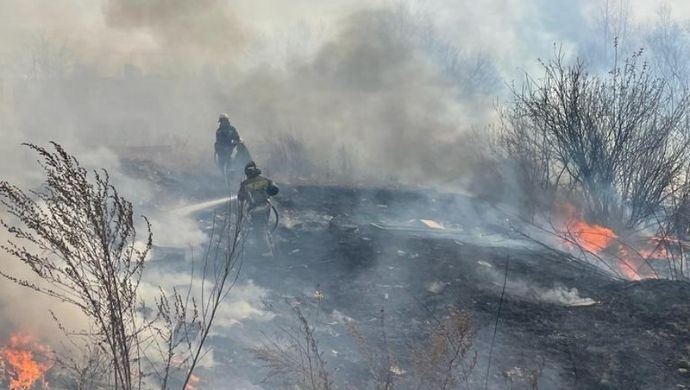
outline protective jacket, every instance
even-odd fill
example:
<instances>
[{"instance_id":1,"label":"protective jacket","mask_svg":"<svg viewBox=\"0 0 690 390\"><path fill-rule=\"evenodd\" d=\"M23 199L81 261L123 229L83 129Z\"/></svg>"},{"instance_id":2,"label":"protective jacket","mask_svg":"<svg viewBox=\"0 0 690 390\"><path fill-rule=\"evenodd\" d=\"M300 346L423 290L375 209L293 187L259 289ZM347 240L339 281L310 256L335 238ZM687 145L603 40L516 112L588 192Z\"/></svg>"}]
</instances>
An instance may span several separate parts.
<instances>
[{"instance_id":1,"label":"protective jacket","mask_svg":"<svg viewBox=\"0 0 690 390\"><path fill-rule=\"evenodd\" d=\"M246 179L241 183L239 192L238 193L238 200L241 202L247 202L250 210L262 207L269 207L269 198L275 195L279 192L279 188L270 180L260 175L255 177Z\"/></svg>"}]
</instances>

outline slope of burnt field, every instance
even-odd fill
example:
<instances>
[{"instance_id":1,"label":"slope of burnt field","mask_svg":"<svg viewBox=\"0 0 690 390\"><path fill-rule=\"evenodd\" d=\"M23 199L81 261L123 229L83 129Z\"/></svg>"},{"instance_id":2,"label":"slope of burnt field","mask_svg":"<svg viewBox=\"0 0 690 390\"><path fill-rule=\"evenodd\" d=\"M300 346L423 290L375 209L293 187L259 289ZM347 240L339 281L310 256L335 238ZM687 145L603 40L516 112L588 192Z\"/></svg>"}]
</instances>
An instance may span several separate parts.
<instances>
[{"instance_id":1,"label":"slope of burnt field","mask_svg":"<svg viewBox=\"0 0 690 390\"><path fill-rule=\"evenodd\" d=\"M527 383L507 373L539 371L539 389L680 389L690 387L690 283L655 280L627 282L604 277L558 254L519 239L500 223L500 218L466 196L422 192L414 190L281 185L282 191L276 200L282 219L275 235L276 257L264 259L248 248L240 278L268 291L263 310L276 314L268 320L245 320L235 327L219 329L213 338L215 366L201 372L210 384L243 382L236 388L274 388L262 382L265 373L245 350L267 340L275 331L295 321L281 309L287 301L299 301L311 319L317 318L316 334L328 365L341 388L371 388L367 362L359 353L346 323L353 320L364 333L375 339L380 310L385 310L385 327L392 354L406 376L410 371L410 345L423 337L430 323L443 316L454 306L471 313L474 322L477 363L470 380L470 388L483 388L506 268L508 277L494 344L488 389L529 388ZM222 196L226 192L215 178L195 178L193 186L184 185L184 177L160 181L164 193L201 200ZM418 223L420 219L434 220L446 227L443 232ZM201 226L208 226L213 211L207 210L196 216ZM317 306L312 298L316 290L324 297Z\"/></svg>"},{"instance_id":2,"label":"slope of burnt field","mask_svg":"<svg viewBox=\"0 0 690 390\"><path fill-rule=\"evenodd\" d=\"M498 332L491 375L496 388L501 388L501 374L515 367L542 369L540 388L609 389L661 389L682 388L690 383L688 368L690 347L690 283L662 281L624 282L601 277L555 253L510 241L510 233L481 220L481 213L469 206L471 199L440 195L428 196L416 192L302 187L293 189L281 198L287 213L321 212L334 217L330 224L321 228L303 225L279 231L281 255L275 261L296 266L311 258L315 261L288 273L293 280L283 286L272 286L273 290L291 291L290 286L319 284L327 298L327 307L360 321L370 318L381 308L386 310L390 334L399 341L400 353L404 353L404 340L414 339L419 329L431 315L443 316L450 304L472 312L478 330L476 346L480 357L478 366L482 372L498 307L506 261L510 257L506 294L498 324ZM420 231L383 231L365 223L374 220L394 219L399 221L417 217L434 219L446 225L462 226L465 231L448 237ZM493 240L487 237L503 233L504 240ZM487 225L499 230L486 233ZM296 248L302 248L296 255L289 255ZM475 378L478 388L482 380Z\"/></svg>"}]
</instances>

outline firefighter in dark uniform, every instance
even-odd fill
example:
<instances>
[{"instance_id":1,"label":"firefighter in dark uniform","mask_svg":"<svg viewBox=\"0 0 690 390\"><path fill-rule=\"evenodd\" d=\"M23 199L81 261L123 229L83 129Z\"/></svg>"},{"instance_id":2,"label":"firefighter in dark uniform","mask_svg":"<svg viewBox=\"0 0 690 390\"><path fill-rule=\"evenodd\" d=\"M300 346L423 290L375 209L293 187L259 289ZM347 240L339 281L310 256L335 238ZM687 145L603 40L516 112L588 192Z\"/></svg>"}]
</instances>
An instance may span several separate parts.
<instances>
[{"instance_id":1,"label":"firefighter in dark uniform","mask_svg":"<svg viewBox=\"0 0 690 390\"><path fill-rule=\"evenodd\" d=\"M229 118L227 114L221 114L219 117L219 126L216 132L216 138L214 146L215 151L214 158L223 176L227 176L228 170L229 170L233 152L238 144L241 142L239 134L236 128L230 124Z\"/></svg>"},{"instance_id":2,"label":"firefighter in dark uniform","mask_svg":"<svg viewBox=\"0 0 690 390\"><path fill-rule=\"evenodd\" d=\"M245 218L247 218L250 233L259 241L263 241L265 246L263 256L272 256L272 241L270 235L269 222L272 206L270 202L270 197L278 194L279 188L270 180L260 175L262 172L252 160L245 167L244 171L247 178L241 183L237 198L245 211Z\"/></svg>"}]
</instances>

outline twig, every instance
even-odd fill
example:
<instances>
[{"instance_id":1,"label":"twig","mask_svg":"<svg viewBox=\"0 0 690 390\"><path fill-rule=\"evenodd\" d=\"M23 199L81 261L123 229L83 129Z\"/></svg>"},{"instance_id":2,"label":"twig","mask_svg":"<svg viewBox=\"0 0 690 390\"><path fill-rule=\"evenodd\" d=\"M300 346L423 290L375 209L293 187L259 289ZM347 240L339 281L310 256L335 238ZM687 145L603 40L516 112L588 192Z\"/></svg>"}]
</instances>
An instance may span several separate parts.
<instances>
[{"instance_id":1,"label":"twig","mask_svg":"<svg viewBox=\"0 0 690 390\"><path fill-rule=\"evenodd\" d=\"M487 389L492 360L492 356L495 340L497 333L497 329L504 297L506 288L510 261L510 256L508 256L506 260L506 265L503 285L498 307L492 339L489 354L486 374L485 377L485 389Z\"/></svg>"}]
</instances>

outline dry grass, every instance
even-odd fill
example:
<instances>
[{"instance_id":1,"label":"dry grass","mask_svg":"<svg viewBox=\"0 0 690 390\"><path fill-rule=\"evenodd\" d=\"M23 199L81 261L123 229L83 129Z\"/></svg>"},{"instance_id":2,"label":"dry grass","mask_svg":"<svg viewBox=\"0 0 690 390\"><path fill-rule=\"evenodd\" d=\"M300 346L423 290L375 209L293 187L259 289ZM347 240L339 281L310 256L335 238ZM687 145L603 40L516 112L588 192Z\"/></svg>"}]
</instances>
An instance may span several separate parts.
<instances>
[{"instance_id":1,"label":"dry grass","mask_svg":"<svg viewBox=\"0 0 690 390\"><path fill-rule=\"evenodd\" d=\"M391 390L399 388L428 389L471 389L473 381L471 377L477 363L477 354L473 349L474 332L470 314L454 307L444 319L430 319L426 338L413 344L405 351L398 351L405 359L396 358L387 333L384 311L379 314L377 336L368 338L352 320L347 326L370 374L369 386L377 390ZM250 350L254 356L268 371L267 381L283 386L314 390L337 388L336 384L332 381L314 334L314 330L297 305L292 308L298 326L283 329L278 337L261 346Z\"/></svg>"},{"instance_id":2,"label":"dry grass","mask_svg":"<svg viewBox=\"0 0 690 390\"><path fill-rule=\"evenodd\" d=\"M293 326L281 329L280 335L261 346L249 350L268 372L266 381L287 388L294 388L316 390L328 390L334 388L330 374L326 367L326 363L320 350L314 334L314 328L309 322L298 305L293 305L291 309L297 324Z\"/></svg>"},{"instance_id":3,"label":"dry grass","mask_svg":"<svg viewBox=\"0 0 690 390\"><path fill-rule=\"evenodd\" d=\"M0 221L2 226L14 237L1 247L34 273L31 280L20 279L1 270L0 276L12 282L76 307L89 319L89 331L75 332L67 329L53 316L72 348L68 356L58 356L57 361L62 367L65 380L78 388L132 390L130 389L185 387L201 359L206 355L205 343L218 309L236 282L241 264L241 245L242 206L233 212L230 205L219 227L214 223L211 239L204 257L199 307L190 287L186 292L160 290L153 307L147 307L139 290L145 261L153 243L149 222L144 218L144 239L136 234L133 204L120 196L105 170L91 173L81 166L75 157L69 154L58 144L53 144L54 152L35 145L27 145L40 156L46 177L45 185L38 190L25 191L7 182L0 182L0 202L14 221Z\"/></svg>"},{"instance_id":4,"label":"dry grass","mask_svg":"<svg viewBox=\"0 0 690 390\"><path fill-rule=\"evenodd\" d=\"M474 336L472 320L469 313L453 308L445 319L437 322L432 328L428 339L417 348L413 356L415 376L421 388L442 390L460 388L471 389L471 375L477 363L477 353L473 351L473 342Z\"/></svg>"},{"instance_id":5,"label":"dry grass","mask_svg":"<svg viewBox=\"0 0 690 390\"><path fill-rule=\"evenodd\" d=\"M404 372L399 367L392 355L386 330L385 317L385 312L382 308L379 318L379 336L377 340L367 339L353 321L348 322L347 326L356 343L359 353L365 358L368 365L370 374L374 382L374 388L377 390L392 390L400 380L400 375Z\"/></svg>"}]
</instances>

